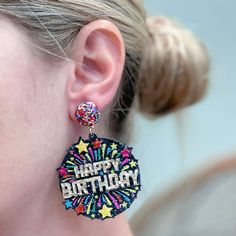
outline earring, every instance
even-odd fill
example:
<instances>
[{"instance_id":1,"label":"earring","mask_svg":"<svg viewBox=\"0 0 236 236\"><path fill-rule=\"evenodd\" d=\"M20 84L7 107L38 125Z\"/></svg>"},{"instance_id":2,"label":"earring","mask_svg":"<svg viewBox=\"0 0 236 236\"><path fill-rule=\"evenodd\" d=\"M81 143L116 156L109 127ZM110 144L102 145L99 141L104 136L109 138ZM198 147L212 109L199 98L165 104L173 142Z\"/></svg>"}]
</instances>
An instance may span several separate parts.
<instances>
[{"instance_id":1,"label":"earring","mask_svg":"<svg viewBox=\"0 0 236 236\"><path fill-rule=\"evenodd\" d=\"M99 137L91 130L100 119L100 112L96 104L90 102L86 102L79 105L76 110L75 115L78 123L88 127L90 130L87 141L80 137L77 143L73 144L67 151L67 153L61 165L57 170L59 173L59 184L64 200L63 204L66 210L71 209L75 210L78 215L83 215L92 219L99 219L103 220L108 218L112 218L125 211L133 202L141 188L140 179L140 170L137 161L132 154L132 148L117 141L102 137Z\"/></svg>"}]
</instances>

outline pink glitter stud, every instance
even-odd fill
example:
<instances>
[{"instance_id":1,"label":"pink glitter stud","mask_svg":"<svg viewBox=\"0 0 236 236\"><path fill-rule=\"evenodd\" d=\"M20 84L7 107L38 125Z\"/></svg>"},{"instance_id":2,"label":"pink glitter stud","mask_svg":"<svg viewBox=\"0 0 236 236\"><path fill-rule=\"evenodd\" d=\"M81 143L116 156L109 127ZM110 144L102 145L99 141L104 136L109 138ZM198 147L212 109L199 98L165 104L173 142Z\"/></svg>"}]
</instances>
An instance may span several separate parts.
<instances>
[{"instance_id":1,"label":"pink glitter stud","mask_svg":"<svg viewBox=\"0 0 236 236\"><path fill-rule=\"evenodd\" d=\"M100 120L100 112L97 105L92 102L87 102L80 104L77 108L77 109L75 113L76 118L81 125L87 126L91 128Z\"/></svg>"}]
</instances>

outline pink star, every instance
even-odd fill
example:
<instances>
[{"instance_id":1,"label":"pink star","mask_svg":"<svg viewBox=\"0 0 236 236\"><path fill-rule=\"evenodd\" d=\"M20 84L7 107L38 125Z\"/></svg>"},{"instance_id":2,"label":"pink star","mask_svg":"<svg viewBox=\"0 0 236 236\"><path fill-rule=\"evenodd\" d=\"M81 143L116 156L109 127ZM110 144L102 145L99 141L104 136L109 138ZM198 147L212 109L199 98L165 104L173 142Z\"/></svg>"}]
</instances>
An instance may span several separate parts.
<instances>
[{"instance_id":1,"label":"pink star","mask_svg":"<svg viewBox=\"0 0 236 236\"><path fill-rule=\"evenodd\" d=\"M67 169L65 167L61 167L59 170L59 172L61 176L66 175L67 175Z\"/></svg>"},{"instance_id":2,"label":"pink star","mask_svg":"<svg viewBox=\"0 0 236 236\"><path fill-rule=\"evenodd\" d=\"M129 156L130 154L130 150L129 150L125 148L124 151L123 149L121 153L124 158L130 157Z\"/></svg>"}]
</instances>

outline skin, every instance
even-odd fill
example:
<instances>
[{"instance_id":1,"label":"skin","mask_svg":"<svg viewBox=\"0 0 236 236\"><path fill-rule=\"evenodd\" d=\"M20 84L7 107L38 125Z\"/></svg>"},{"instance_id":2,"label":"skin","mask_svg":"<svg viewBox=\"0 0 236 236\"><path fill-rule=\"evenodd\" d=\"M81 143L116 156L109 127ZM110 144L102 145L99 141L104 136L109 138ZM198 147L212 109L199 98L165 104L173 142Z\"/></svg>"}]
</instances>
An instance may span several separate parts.
<instances>
[{"instance_id":1,"label":"skin","mask_svg":"<svg viewBox=\"0 0 236 236\"><path fill-rule=\"evenodd\" d=\"M77 216L73 210L65 211L62 196L59 187L56 169L61 163L65 155L65 150L81 136L87 138L88 130L77 124L74 114L76 106L85 101L92 101L97 104L105 116L97 126L96 131L99 135L110 135L105 129L108 109L115 95L120 82L124 65L125 53L124 44L121 34L113 23L103 20L97 20L84 27L78 34L70 53L71 60L55 63L50 63L28 43L30 39L22 32L18 26L5 17L0 16L0 131L0 171L1 175L0 214L0 235L18 236L39 235L43 236L78 235L112 235L132 235L126 218L123 214L105 221L91 220L82 216ZM93 70L85 69L93 67Z\"/></svg>"}]
</instances>

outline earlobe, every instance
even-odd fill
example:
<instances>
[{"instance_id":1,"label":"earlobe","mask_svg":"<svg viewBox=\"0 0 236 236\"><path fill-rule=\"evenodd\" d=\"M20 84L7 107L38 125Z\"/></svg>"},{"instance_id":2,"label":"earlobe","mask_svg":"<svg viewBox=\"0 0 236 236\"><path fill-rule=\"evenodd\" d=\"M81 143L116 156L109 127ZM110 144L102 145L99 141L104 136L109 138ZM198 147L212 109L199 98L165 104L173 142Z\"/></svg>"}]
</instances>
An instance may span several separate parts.
<instances>
[{"instance_id":1,"label":"earlobe","mask_svg":"<svg viewBox=\"0 0 236 236\"><path fill-rule=\"evenodd\" d=\"M81 29L76 38L73 45L71 55L72 53L72 59L77 62L73 68L73 78L69 79L66 93L67 93L71 109L70 109L73 113L75 108L80 102L91 101L95 103L102 109L113 100L119 86L123 71L125 58L125 52L123 39L121 34L117 27L112 22L105 20L97 20L90 23Z\"/></svg>"}]
</instances>

